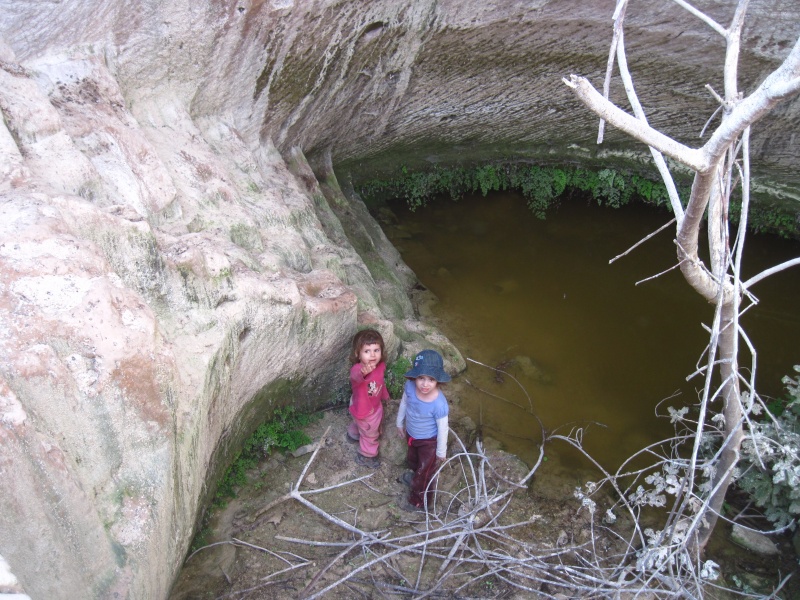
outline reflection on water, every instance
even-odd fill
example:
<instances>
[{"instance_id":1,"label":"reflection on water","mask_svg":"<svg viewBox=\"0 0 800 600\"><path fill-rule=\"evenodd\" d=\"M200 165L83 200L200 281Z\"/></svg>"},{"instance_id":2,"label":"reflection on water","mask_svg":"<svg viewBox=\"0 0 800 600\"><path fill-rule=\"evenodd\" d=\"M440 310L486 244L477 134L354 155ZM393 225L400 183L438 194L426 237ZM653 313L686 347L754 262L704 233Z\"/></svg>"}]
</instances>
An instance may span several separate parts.
<instances>
[{"instance_id":1,"label":"reflection on water","mask_svg":"<svg viewBox=\"0 0 800 600\"><path fill-rule=\"evenodd\" d=\"M548 430L584 427L584 445L605 467L614 468L635 450L673 433L667 419L655 417L670 407L695 402L703 380L685 378L694 371L708 338L701 325L710 321L714 310L687 285L675 266L674 226L612 264L608 262L672 218L665 212L638 205L616 210L572 200L542 221L534 217L517 194L499 193L487 197L467 197L455 203L445 198L411 214L402 203L391 204L399 222L382 224L387 234L422 282L441 300L434 310L443 330L467 357L491 365L501 365L527 388L536 412ZM762 303L748 312L743 324L759 350L758 383L761 394L782 395L781 379L800 361L800 320L793 299L800 296L800 267L777 275L754 288ZM507 402L476 392L458 391L463 406L482 423L487 434L504 442L508 449L530 461L539 426L513 403L528 406L528 400L508 376L502 381L490 370L470 363L463 378ZM745 277L800 254L800 244L750 235L745 253ZM581 460L563 446L550 448L547 453L568 465ZM666 271L662 276L640 284L635 283Z\"/></svg>"}]
</instances>

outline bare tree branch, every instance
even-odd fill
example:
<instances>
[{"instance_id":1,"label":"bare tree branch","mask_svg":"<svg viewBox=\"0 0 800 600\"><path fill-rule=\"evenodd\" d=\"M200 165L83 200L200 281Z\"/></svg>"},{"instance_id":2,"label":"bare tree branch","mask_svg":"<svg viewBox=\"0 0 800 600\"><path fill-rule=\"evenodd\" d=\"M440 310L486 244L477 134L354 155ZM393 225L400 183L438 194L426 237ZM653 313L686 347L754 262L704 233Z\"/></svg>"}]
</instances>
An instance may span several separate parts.
<instances>
[{"instance_id":1,"label":"bare tree branch","mask_svg":"<svg viewBox=\"0 0 800 600\"><path fill-rule=\"evenodd\" d=\"M712 166L704 152L691 148L679 143L625 112L603 97L591 84L586 78L571 73L569 80L563 79L564 83L572 89L580 100L599 116L635 138L699 172L707 172Z\"/></svg>"},{"instance_id":2,"label":"bare tree branch","mask_svg":"<svg viewBox=\"0 0 800 600\"><path fill-rule=\"evenodd\" d=\"M683 0L674 0L672 1L684 8L692 14L707 24L718 33L724 37L727 35L727 31L712 19L702 12Z\"/></svg>"},{"instance_id":3,"label":"bare tree branch","mask_svg":"<svg viewBox=\"0 0 800 600\"><path fill-rule=\"evenodd\" d=\"M769 276L789 268L800 264L800 257L792 259L763 271L756 276L752 277L742 284L744 288L748 288Z\"/></svg>"},{"instance_id":4,"label":"bare tree branch","mask_svg":"<svg viewBox=\"0 0 800 600\"><path fill-rule=\"evenodd\" d=\"M686 209L680 213L680 203L671 198L676 215L678 264L687 282L715 308L704 365L696 371L705 376L690 458L678 461L680 476L674 464L662 463L665 475L673 480L668 486L675 498L666 527L650 543L643 575L647 585L664 577L662 570L665 566L700 584L698 561L714 527L740 454L745 428L753 428L749 414L754 394L756 353L739 323L742 300L749 295L746 288L769 275L800 263L800 258L786 262L741 283L741 265L746 234L750 179L749 146L750 128L779 102L800 91L800 38L781 64L749 95L743 98L738 89L738 65L742 32L749 0L739 0L727 30L685 0L673 0L725 38L726 50L723 68L724 98L711 91L720 103L722 120L701 148L692 150L649 126L628 72L622 27L627 3L621 0L617 4L611 53L616 51L622 80L635 117L630 115L600 95L586 79L572 74L565 82L586 105L600 117L650 147L657 165L660 151L696 171ZM742 187L741 219L737 235L732 242L729 216L731 195L736 184ZM750 380L741 376L739 368L739 339L745 340L752 357ZM708 268L699 257L699 234L704 221L708 228ZM713 434L719 445L711 458L701 452L701 440ZM723 404L717 415L710 404L720 398ZM672 177L659 165L666 186ZM684 585L676 579L666 579L664 585Z\"/></svg>"},{"instance_id":5,"label":"bare tree branch","mask_svg":"<svg viewBox=\"0 0 800 600\"><path fill-rule=\"evenodd\" d=\"M620 258L627 255L631 252L636 248L676 222L676 218L674 218L668 222L657 230L649 234L644 238L640 240L626 251L609 260L609 264L611 264Z\"/></svg>"},{"instance_id":6,"label":"bare tree branch","mask_svg":"<svg viewBox=\"0 0 800 600\"><path fill-rule=\"evenodd\" d=\"M798 38L792 50L783 63L760 84L755 91L736 105L730 112L728 116L703 147L706 154L713 163L714 157L719 157L732 142L743 132L745 128L752 125L769 112L781 101L797 93L800 89L800 38ZM702 172L701 168L696 170Z\"/></svg>"},{"instance_id":7,"label":"bare tree branch","mask_svg":"<svg viewBox=\"0 0 800 600\"><path fill-rule=\"evenodd\" d=\"M627 0L618 0L616 9L613 18L614 22L613 35L609 53L603 87L603 97L608 101L612 75L613 73L614 57L617 52L617 48L622 30L622 24L624 20L625 9L627 5ZM604 135L605 121L601 118L599 122L597 144L602 144Z\"/></svg>"}]
</instances>

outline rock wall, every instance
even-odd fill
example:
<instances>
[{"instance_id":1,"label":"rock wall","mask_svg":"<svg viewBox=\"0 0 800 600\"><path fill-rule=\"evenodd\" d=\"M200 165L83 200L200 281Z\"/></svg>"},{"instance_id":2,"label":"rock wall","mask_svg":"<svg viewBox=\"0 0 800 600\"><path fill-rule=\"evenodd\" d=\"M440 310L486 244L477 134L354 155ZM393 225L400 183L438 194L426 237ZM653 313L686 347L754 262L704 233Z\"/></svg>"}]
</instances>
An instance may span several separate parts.
<instances>
[{"instance_id":1,"label":"rock wall","mask_svg":"<svg viewBox=\"0 0 800 600\"><path fill-rule=\"evenodd\" d=\"M167 595L213 483L245 436L281 402L310 407L332 401L343 384L348 341L359 326L375 326L385 334L391 356L432 345L442 349L452 372L464 366L459 354L436 329L418 319L408 295L416 280L350 187L350 179L395 165L401 156L422 163L499 155L598 161L642 151L611 132L606 150L591 149L595 120L573 101L559 79L573 71L597 78L604 68L614 2L425 0L411 1L178 0L28 2L7 0L0 12L0 452L0 553L32 598L162 598ZM722 44L673 6L652 0L631 12L630 48L642 48L638 61L653 121L683 140L695 136L713 105L696 80L717 84ZM741 80L757 83L798 35L800 7L785 7L776 15L770 3L753 1ZM796 187L798 101L783 106L755 137L754 146L768 177ZM724 23L730 2L717 2L710 9Z\"/></svg>"}]
</instances>

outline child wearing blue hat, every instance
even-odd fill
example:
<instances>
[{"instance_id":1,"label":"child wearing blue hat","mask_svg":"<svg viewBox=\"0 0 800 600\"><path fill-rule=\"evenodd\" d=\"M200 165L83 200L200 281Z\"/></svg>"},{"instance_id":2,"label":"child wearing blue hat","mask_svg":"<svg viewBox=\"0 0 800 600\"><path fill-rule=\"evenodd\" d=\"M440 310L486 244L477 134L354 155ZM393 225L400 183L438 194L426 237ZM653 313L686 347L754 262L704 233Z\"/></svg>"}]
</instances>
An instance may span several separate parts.
<instances>
[{"instance_id":1,"label":"child wearing blue hat","mask_svg":"<svg viewBox=\"0 0 800 600\"><path fill-rule=\"evenodd\" d=\"M445 459L449 426L448 418L449 410L447 401L438 384L450 381L450 376L444 371L442 356L434 350L422 350L415 358L413 368L404 375L409 380L405 383L396 423L400 435L405 437L408 445L407 462L413 473L404 473L403 482L410 486L410 495L399 505L406 510L425 510L426 489L428 505L432 505L435 486L433 479L439 464Z\"/></svg>"}]
</instances>

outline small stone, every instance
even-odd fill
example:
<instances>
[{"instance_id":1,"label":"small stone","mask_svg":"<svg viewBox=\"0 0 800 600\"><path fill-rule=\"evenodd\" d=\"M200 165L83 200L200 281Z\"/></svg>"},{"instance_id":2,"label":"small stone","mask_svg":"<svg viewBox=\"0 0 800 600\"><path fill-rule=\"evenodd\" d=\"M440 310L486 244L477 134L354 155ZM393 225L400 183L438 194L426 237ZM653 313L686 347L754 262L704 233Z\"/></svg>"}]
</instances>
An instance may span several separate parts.
<instances>
[{"instance_id":1,"label":"small stone","mask_svg":"<svg viewBox=\"0 0 800 600\"><path fill-rule=\"evenodd\" d=\"M778 555L780 552L776 544L765 535L761 533L748 529L737 524L734 524L731 534L731 540L735 543L757 554L768 556Z\"/></svg>"},{"instance_id":2,"label":"small stone","mask_svg":"<svg viewBox=\"0 0 800 600\"><path fill-rule=\"evenodd\" d=\"M316 449L316 443L310 443L312 444L307 444L300 447L295 450L291 453L293 457L299 457L312 452Z\"/></svg>"},{"instance_id":3,"label":"small stone","mask_svg":"<svg viewBox=\"0 0 800 600\"><path fill-rule=\"evenodd\" d=\"M281 512L273 515L268 518L265 522L265 523L269 523L273 524L276 528L280 525L281 522L283 517L283 513Z\"/></svg>"},{"instance_id":4,"label":"small stone","mask_svg":"<svg viewBox=\"0 0 800 600\"><path fill-rule=\"evenodd\" d=\"M568 536L566 532L567 531L561 530L559 533L556 543L557 547L565 546L567 544L568 540Z\"/></svg>"}]
</instances>

